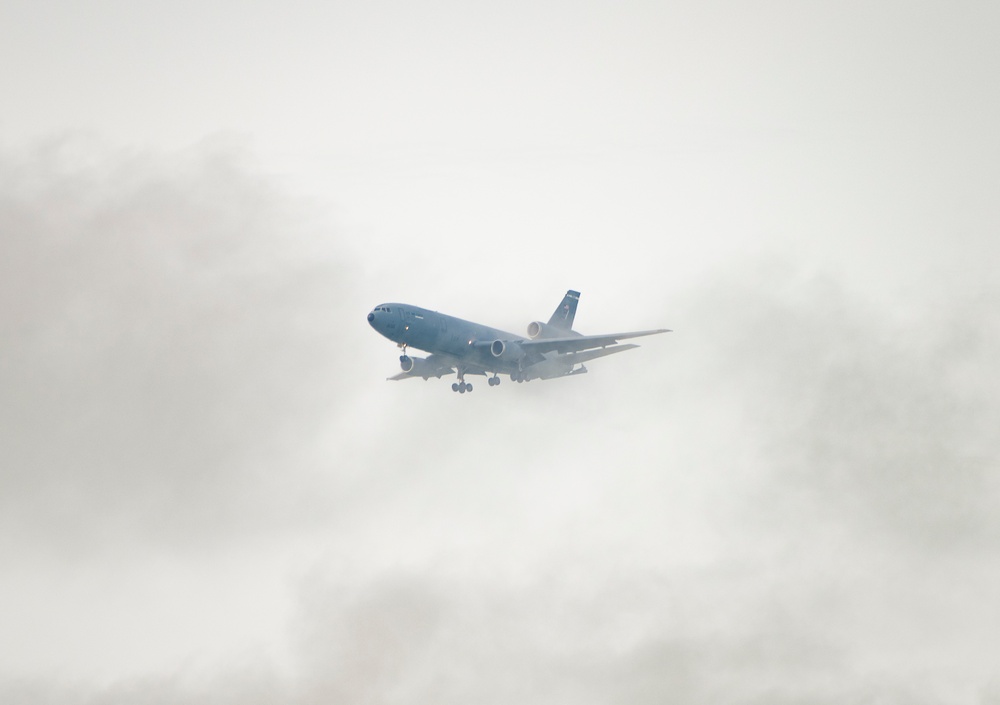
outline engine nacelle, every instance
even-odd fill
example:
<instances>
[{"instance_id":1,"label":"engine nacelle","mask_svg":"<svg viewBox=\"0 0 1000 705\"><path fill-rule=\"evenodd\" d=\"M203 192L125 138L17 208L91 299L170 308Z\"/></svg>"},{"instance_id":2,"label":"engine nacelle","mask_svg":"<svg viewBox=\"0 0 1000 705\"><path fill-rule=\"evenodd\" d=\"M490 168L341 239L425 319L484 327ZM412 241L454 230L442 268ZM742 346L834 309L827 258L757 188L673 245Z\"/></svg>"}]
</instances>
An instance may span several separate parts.
<instances>
[{"instance_id":1,"label":"engine nacelle","mask_svg":"<svg viewBox=\"0 0 1000 705\"><path fill-rule=\"evenodd\" d=\"M505 360L518 360L524 357L525 354L523 349L517 342L513 341L508 342L498 339L490 345L490 351L493 357Z\"/></svg>"},{"instance_id":2,"label":"engine nacelle","mask_svg":"<svg viewBox=\"0 0 1000 705\"><path fill-rule=\"evenodd\" d=\"M443 373L450 371L446 368L439 365L436 365L423 358L404 355L400 357L400 366L403 373L421 377L426 380L430 377L435 377L440 378Z\"/></svg>"},{"instance_id":3,"label":"engine nacelle","mask_svg":"<svg viewBox=\"0 0 1000 705\"><path fill-rule=\"evenodd\" d=\"M535 320L528 325L527 332L529 339L546 338L554 338L563 336L566 333L544 323Z\"/></svg>"}]
</instances>

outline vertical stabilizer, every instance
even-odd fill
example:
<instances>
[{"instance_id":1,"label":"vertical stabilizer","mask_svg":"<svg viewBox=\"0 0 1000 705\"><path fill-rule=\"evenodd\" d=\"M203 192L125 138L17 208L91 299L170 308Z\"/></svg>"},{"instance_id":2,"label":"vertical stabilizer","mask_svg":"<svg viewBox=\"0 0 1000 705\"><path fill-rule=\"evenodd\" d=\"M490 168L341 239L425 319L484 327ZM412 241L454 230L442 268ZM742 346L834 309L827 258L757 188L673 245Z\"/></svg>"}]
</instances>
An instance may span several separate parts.
<instances>
[{"instance_id":1,"label":"vertical stabilizer","mask_svg":"<svg viewBox=\"0 0 1000 705\"><path fill-rule=\"evenodd\" d=\"M560 330L568 331L572 330L580 294L580 292L569 290L566 294L562 301L549 320L547 325Z\"/></svg>"}]
</instances>

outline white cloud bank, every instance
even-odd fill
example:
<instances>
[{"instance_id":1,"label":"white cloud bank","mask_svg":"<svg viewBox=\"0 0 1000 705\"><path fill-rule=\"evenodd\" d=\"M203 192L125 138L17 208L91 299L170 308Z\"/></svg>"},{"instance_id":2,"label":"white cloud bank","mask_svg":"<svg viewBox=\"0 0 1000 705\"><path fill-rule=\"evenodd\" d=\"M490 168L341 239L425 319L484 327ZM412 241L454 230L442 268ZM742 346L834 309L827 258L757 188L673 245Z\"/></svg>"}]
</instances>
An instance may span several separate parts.
<instances>
[{"instance_id":1,"label":"white cloud bank","mask_svg":"<svg viewBox=\"0 0 1000 705\"><path fill-rule=\"evenodd\" d=\"M998 626L997 421L997 286L988 280L948 288L918 320L871 300L830 273L771 256L724 264L674 300L647 304L651 323L678 329L577 379L485 390L460 398L438 384L382 382L395 356L365 325L358 274L377 266L345 253L323 216L284 194L242 162L239 150L202 147L175 155L122 154L72 138L5 161L0 171L0 297L2 332L0 472L2 700L21 703L368 702L994 702Z\"/></svg>"}]
</instances>

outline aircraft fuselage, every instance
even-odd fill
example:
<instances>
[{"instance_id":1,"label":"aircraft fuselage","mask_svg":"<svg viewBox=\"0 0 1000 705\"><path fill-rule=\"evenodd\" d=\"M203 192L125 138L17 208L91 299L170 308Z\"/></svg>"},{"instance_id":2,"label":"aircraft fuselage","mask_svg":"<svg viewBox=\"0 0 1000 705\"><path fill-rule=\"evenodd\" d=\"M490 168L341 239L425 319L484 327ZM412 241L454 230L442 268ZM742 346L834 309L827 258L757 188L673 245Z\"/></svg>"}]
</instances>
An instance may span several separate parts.
<instances>
[{"instance_id":1,"label":"aircraft fuselage","mask_svg":"<svg viewBox=\"0 0 1000 705\"><path fill-rule=\"evenodd\" d=\"M377 305L368 315L367 320L376 331L404 349L400 359L401 372L388 379L395 380L418 377L425 379L456 373L459 381L451 388L462 393L472 390L472 385L464 381L465 375L492 375L488 381L491 387L500 384L499 373L509 373L512 381L523 382L535 379L548 379L586 373L585 362L635 348L634 344L618 344L623 340L666 332L662 329L584 336L572 329L580 293L569 289L547 323L536 321L529 324L526 337L408 304L390 303ZM427 358L409 357L407 347L431 353Z\"/></svg>"},{"instance_id":2,"label":"aircraft fuselage","mask_svg":"<svg viewBox=\"0 0 1000 705\"><path fill-rule=\"evenodd\" d=\"M388 302L377 307L368 315L368 322L377 332L401 346L410 347L426 352L464 360L473 365L485 367L491 371L506 372L518 369L517 364L503 362L491 355L489 345L496 340L520 340L524 337L494 328L412 305Z\"/></svg>"}]
</instances>

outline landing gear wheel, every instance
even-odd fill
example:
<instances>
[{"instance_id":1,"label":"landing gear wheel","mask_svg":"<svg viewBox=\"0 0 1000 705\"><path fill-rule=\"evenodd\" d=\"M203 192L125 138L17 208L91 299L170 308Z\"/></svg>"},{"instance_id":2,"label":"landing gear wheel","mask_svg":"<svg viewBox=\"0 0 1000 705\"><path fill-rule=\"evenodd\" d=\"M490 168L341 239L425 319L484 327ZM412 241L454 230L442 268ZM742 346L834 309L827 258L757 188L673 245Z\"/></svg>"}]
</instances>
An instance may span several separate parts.
<instances>
[{"instance_id":1,"label":"landing gear wheel","mask_svg":"<svg viewBox=\"0 0 1000 705\"><path fill-rule=\"evenodd\" d=\"M453 393L454 392L458 392L460 387L459 383L454 383L451 385Z\"/></svg>"},{"instance_id":2,"label":"landing gear wheel","mask_svg":"<svg viewBox=\"0 0 1000 705\"><path fill-rule=\"evenodd\" d=\"M466 391L470 393L473 391L473 385L470 383L466 383Z\"/></svg>"}]
</instances>

